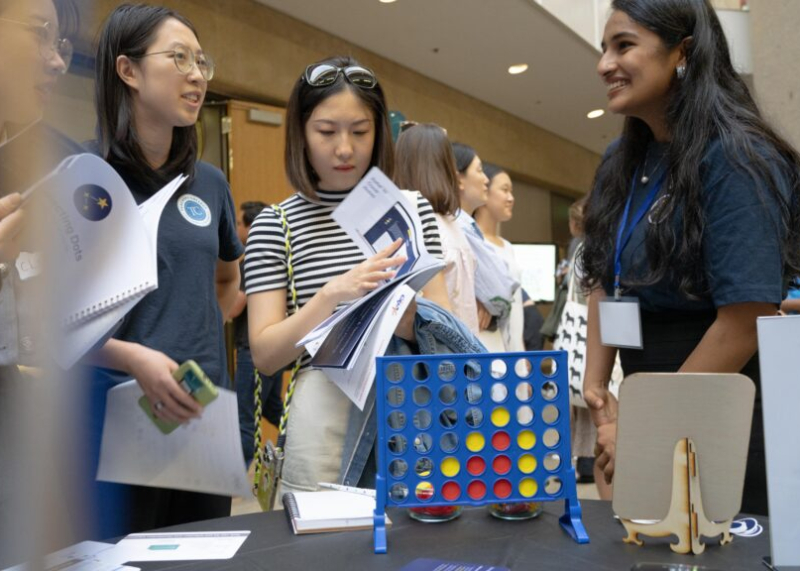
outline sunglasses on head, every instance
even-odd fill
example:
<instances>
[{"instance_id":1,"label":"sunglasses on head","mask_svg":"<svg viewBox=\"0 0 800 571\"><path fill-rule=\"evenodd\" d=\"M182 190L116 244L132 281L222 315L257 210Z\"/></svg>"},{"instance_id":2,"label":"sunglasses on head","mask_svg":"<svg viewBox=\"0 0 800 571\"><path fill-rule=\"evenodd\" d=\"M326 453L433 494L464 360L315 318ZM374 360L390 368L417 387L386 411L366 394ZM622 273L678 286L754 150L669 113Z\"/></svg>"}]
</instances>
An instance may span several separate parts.
<instances>
[{"instance_id":1,"label":"sunglasses on head","mask_svg":"<svg viewBox=\"0 0 800 571\"><path fill-rule=\"evenodd\" d=\"M340 67L325 63L321 64L312 64L307 67L303 77L307 84L313 87L324 87L329 86L335 83L341 74L354 86L365 89L373 89L377 84L377 79L374 73L369 69L359 66L352 66Z\"/></svg>"}]
</instances>

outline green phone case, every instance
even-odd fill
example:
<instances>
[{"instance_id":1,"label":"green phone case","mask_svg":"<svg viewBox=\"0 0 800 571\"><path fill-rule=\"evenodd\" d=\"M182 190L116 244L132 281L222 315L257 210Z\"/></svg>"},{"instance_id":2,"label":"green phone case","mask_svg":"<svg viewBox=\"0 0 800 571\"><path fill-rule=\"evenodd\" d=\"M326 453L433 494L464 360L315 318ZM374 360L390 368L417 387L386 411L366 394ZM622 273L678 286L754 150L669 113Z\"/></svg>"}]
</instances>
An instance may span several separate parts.
<instances>
[{"instance_id":1,"label":"green phone case","mask_svg":"<svg viewBox=\"0 0 800 571\"><path fill-rule=\"evenodd\" d=\"M172 374L175 379L185 391L204 407L216 399L219 393L217 388L210 380L194 360L187 360ZM139 400L139 404L146 414L165 435L174 431L180 424L164 420L154 416L149 400L143 395Z\"/></svg>"}]
</instances>

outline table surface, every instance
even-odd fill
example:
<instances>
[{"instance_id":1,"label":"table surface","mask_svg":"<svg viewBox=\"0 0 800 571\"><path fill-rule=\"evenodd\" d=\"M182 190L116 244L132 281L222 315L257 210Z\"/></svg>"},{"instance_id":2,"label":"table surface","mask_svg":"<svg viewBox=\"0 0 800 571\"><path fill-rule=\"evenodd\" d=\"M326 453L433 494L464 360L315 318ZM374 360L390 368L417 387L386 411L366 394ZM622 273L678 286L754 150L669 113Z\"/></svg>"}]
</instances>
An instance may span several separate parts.
<instances>
[{"instance_id":1,"label":"table surface","mask_svg":"<svg viewBox=\"0 0 800 571\"><path fill-rule=\"evenodd\" d=\"M720 546L716 540L708 540L705 553L698 555L681 555L673 553L666 538L643 538L644 547L624 544L625 529L613 518L610 502L583 500L583 522L591 539L590 544L578 545L561 528L557 520L563 512L563 501L547 503L543 514L537 519L524 522L509 522L498 520L489 515L487 508L465 507L462 516L455 521L439 524L425 524L411 520L404 510L388 510L393 525L387 531L388 553L373 554L372 531L354 531L294 536L283 512L251 514L201 522L157 531L195 531L250 530L250 535L232 560L143 563L131 563L144 570L278 570L282 571L320 569L325 571L363 569L396 571L415 559L423 557L470 563L508 567L513 570L533 569L537 571L588 570L626 571L638 562L677 563L707 566L709 570L732 571L765 569L760 562L769 552L769 538L766 518L759 518L766 531L755 538L734 537L732 544Z\"/></svg>"}]
</instances>

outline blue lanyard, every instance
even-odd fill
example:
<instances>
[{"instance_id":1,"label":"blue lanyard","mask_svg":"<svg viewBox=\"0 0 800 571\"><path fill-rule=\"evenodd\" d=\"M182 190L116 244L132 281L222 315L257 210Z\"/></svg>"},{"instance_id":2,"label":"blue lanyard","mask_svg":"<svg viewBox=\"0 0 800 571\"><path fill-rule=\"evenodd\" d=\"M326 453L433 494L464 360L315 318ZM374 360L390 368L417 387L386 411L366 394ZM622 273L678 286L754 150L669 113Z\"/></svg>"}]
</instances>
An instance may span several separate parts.
<instances>
[{"instance_id":1,"label":"blue lanyard","mask_svg":"<svg viewBox=\"0 0 800 571\"><path fill-rule=\"evenodd\" d=\"M663 184L667 174L666 170L655 183L647 195L644 201L635 214L629 226L627 223L635 188L635 184L638 177L638 167L632 180L631 189L622 217L617 235L614 262L615 279L614 284L614 291L615 299L619 300L621 295L620 278L622 269L621 256L623 250L631 238L636 227L653 204L657 195Z\"/></svg>"}]
</instances>

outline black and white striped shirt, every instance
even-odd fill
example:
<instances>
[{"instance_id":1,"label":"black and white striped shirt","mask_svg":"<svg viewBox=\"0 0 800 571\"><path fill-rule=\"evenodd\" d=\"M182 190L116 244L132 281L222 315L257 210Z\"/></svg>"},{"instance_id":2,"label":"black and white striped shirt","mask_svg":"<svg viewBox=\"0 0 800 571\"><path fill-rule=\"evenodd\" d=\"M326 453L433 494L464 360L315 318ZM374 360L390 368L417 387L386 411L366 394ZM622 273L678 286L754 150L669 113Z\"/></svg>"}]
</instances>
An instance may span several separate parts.
<instances>
[{"instance_id":1,"label":"black and white striped shirt","mask_svg":"<svg viewBox=\"0 0 800 571\"><path fill-rule=\"evenodd\" d=\"M295 279L299 308L306 304L328 281L348 271L366 259L358 247L332 218L331 213L347 196L348 192L329 192L317 190L318 199L312 200L297 192L279 205L285 210L292 237L291 241ZM269 206L259 214L252 224L247 241L244 269L244 276L247 295L282 289L287 289L287 311L292 303L287 280L287 261L284 233L279 216ZM442 258L442 250L437 223L431 206L425 198L418 194L417 206L422 225L424 242L428 252L437 257ZM304 354L303 365L307 364L310 355Z\"/></svg>"}]
</instances>

